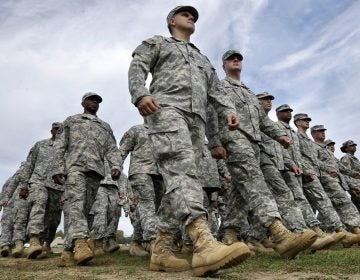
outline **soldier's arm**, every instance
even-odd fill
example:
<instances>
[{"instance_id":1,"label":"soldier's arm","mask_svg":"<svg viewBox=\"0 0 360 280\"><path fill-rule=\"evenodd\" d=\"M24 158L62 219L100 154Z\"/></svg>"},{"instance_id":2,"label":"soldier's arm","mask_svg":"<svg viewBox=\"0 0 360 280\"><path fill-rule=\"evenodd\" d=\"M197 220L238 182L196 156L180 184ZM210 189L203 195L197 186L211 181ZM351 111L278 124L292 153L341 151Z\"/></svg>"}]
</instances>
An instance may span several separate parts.
<instances>
[{"instance_id":1,"label":"soldier's arm","mask_svg":"<svg viewBox=\"0 0 360 280\"><path fill-rule=\"evenodd\" d=\"M207 110L206 134L206 136L209 142L208 145L208 149L211 150L212 148L222 146L219 135L218 116L215 110L212 105L208 103Z\"/></svg>"},{"instance_id":2,"label":"soldier's arm","mask_svg":"<svg viewBox=\"0 0 360 280\"><path fill-rule=\"evenodd\" d=\"M280 140L281 137L285 136L287 137L286 131L280 126L269 118L263 109L258 105L259 116L259 120L260 130L273 139L277 141L281 144L283 143Z\"/></svg>"},{"instance_id":3,"label":"soldier's arm","mask_svg":"<svg viewBox=\"0 0 360 280\"><path fill-rule=\"evenodd\" d=\"M55 142L54 143L54 153L53 166L52 171L50 175L54 178L54 176L59 175L64 175L65 173L65 152L67 151L68 147L70 128L71 123L71 119L67 118L63 123L63 129L58 131Z\"/></svg>"},{"instance_id":4,"label":"soldier's arm","mask_svg":"<svg viewBox=\"0 0 360 280\"><path fill-rule=\"evenodd\" d=\"M134 150L134 149L136 142L136 137L135 133L134 128L131 128L125 133L120 141L119 146L119 151L121 159L120 165L123 166L123 164L129 153Z\"/></svg>"},{"instance_id":5,"label":"soldier's arm","mask_svg":"<svg viewBox=\"0 0 360 280\"><path fill-rule=\"evenodd\" d=\"M108 138L106 143L105 156L108 162L111 169L111 175L113 179L113 180L117 180L119 178L122 168L121 159L119 151L116 144L116 140L113 134L113 132L110 127L108 133Z\"/></svg>"},{"instance_id":6,"label":"soldier's arm","mask_svg":"<svg viewBox=\"0 0 360 280\"><path fill-rule=\"evenodd\" d=\"M20 176L21 176L21 180L24 182L28 182L34 170L37 158L39 151L39 146L37 142L30 150L23 168L22 168Z\"/></svg>"}]
</instances>

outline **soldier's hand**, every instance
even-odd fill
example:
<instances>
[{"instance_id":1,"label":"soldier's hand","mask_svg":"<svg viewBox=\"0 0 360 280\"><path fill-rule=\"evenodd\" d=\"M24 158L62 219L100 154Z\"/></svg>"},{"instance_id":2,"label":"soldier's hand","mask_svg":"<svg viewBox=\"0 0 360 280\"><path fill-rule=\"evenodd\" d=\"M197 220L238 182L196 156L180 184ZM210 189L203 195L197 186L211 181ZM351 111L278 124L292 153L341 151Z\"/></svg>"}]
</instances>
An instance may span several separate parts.
<instances>
[{"instance_id":1,"label":"soldier's hand","mask_svg":"<svg viewBox=\"0 0 360 280\"><path fill-rule=\"evenodd\" d=\"M118 192L119 199L121 200L125 198L125 193L123 192Z\"/></svg>"},{"instance_id":2,"label":"soldier's hand","mask_svg":"<svg viewBox=\"0 0 360 280\"><path fill-rule=\"evenodd\" d=\"M315 180L316 179L316 175L312 174L308 175L307 174L306 178L308 182L311 182Z\"/></svg>"},{"instance_id":3,"label":"soldier's hand","mask_svg":"<svg viewBox=\"0 0 360 280\"><path fill-rule=\"evenodd\" d=\"M29 190L28 187L24 186L25 187L21 187L19 193L19 198L26 200L29 194Z\"/></svg>"},{"instance_id":4,"label":"soldier's hand","mask_svg":"<svg viewBox=\"0 0 360 280\"><path fill-rule=\"evenodd\" d=\"M137 104L138 109L141 115L145 117L150 115L162 107L157 102L153 96L143 96Z\"/></svg>"},{"instance_id":5,"label":"soldier's hand","mask_svg":"<svg viewBox=\"0 0 360 280\"><path fill-rule=\"evenodd\" d=\"M0 205L3 207L7 207L8 203L8 200L3 200Z\"/></svg>"},{"instance_id":6,"label":"soldier's hand","mask_svg":"<svg viewBox=\"0 0 360 280\"><path fill-rule=\"evenodd\" d=\"M330 176L335 178L338 177L338 172L336 171L331 171L329 172Z\"/></svg>"},{"instance_id":7,"label":"soldier's hand","mask_svg":"<svg viewBox=\"0 0 360 280\"><path fill-rule=\"evenodd\" d=\"M62 174L57 174L53 176L54 183L59 185L63 185L65 182L65 176Z\"/></svg>"},{"instance_id":8,"label":"soldier's hand","mask_svg":"<svg viewBox=\"0 0 360 280\"><path fill-rule=\"evenodd\" d=\"M358 194L360 194L360 187L356 187L352 189L353 193L357 195Z\"/></svg>"},{"instance_id":9,"label":"soldier's hand","mask_svg":"<svg viewBox=\"0 0 360 280\"><path fill-rule=\"evenodd\" d=\"M227 152L225 148L221 146L218 146L211 149L211 154L213 158L218 159L226 159L227 157Z\"/></svg>"},{"instance_id":10,"label":"soldier's hand","mask_svg":"<svg viewBox=\"0 0 360 280\"><path fill-rule=\"evenodd\" d=\"M226 118L229 130L235 130L239 127L240 121L239 117L235 114L234 113L230 113L226 115Z\"/></svg>"},{"instance_id":11,"label":"soldier's hand","mask_svg":"<svg viewBox=\"0 0 360 280\"><path fill-rule=\"evenodd\" d=\"M232 176L230 175L226 176L225 175L226 182L229 183L232 181Z\"/></svg>"},{"instance_id":12,"label":"soldier's hand","mask_svg":"<svg viewBox=\"0 0 360 280\"><path fill-rule=\"evenodd\" d=\"M120 170L116 169L112 169L111 172L111 176L113 180L118 180L120 176L121 173Z\"/></svg>"},{"instance_id":13,"label":"soldier's hand","mask_svg":"<svg viewBox=\"0 0 360 280\"><path fill-rule=\"evenodd\" d=\"M129 216L129 212L128 211L124 211L125 217L128 217Z\"/></svg>"},{"instance_id":14,"label":"soldier's hand","mask_svg":"<svg viewBox=\"0 0 360 280\"><path fill-rule=\"evenodd\" d=\"M278 142L285 148L288 148L293 142L288 136L281 136L278 138Z\"/></svg>"},{"instance_id":15,"label":"soldier's hand","mask_svg":"<svg viewBox=\"0 0 360 280\"><path fill-rule=\"evenodd\" d=\"M296 165L293 169L293 171L296 177L297 177L301 176L303 172L302 172L301 168L300 168L297 166Z\"/></svg>"},{"instance_id":16,"label":"soldier's hand","mask_svg":"<svg viewBox=\"0 0 360 280\"><path fill-rule=\"evenodd\" d=\"M360 173L357 173L354 178L356 179L360 179Z\"/></svg>"}]
</instances>

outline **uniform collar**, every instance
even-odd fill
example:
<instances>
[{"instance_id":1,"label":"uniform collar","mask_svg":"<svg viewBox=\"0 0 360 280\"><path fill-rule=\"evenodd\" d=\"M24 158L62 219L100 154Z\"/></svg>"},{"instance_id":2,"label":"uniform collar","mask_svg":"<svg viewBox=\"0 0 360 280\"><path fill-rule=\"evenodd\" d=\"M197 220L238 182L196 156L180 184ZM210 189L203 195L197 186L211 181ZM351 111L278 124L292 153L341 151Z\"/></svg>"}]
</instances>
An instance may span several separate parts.
<instances>
[{"instance_id":1,"label":"uniform collar","mask_svg":"<svg viewBox=\"0 0 360 280\"><path fill-rule=\"evenodd\" d=\"M174 37L169 37L171 38L166 38L164 39L168 42L179 43L188 44L194 48L198 51L200 52L200 51L193 43L189 42L185 42L178 39Z\"/></svg>"}]
</instances>

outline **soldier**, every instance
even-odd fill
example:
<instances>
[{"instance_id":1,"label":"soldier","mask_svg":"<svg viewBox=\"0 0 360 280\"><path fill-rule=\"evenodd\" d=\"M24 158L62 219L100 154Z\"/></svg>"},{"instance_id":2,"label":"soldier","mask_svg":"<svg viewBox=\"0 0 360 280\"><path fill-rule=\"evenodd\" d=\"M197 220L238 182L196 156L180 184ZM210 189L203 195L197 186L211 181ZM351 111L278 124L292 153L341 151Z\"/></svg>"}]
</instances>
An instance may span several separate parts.
<instances>
[{"instance_id":1,"label":"soldier","mask_svg":"<svg viewBox=\"0 0 360 280\"><path fill-rule=\"evenodd\" d=\"M316 144L307 136L306 132L309 128L309 124L311 119L307 114L299 113L294 116L294 123L297 128L297 134L299 139L301 155L302 155L304 169L303 182L303 187L304 193L313 208L317 210L321 216L322 226L327 232L337 232L332 236L336 240L341 240L343 246L351 246L351 244L357 243L357 236L344 230L340 217L334 208L320 181L320 175L324 167L322 167L323 163L318 159Z\"/></svg>"},{"instance_id":2,"label":"soldier","mask_svg":"<svg viewBox=\"0 0 360 280\"><path fill-rule=\"evenodd\" d=\"M340 170L348 176L358 179L360 179L360 173L346 168L341 164L337 162L333 154L326 148L326 144L324 143L326 134L326 128L322 125L314 125L311 129L311 134L316 144L317 155L319 160L322 162L321 168L320 179L324 189L330 199L342 222L345 226L347 230L357 235L359 242L360 240L360 215L355 206L349 198L345 190L341 187L340 180ZM346 240L344 240L343 245L347 248Z\"/></svg>"},{"instance_id":3,"label":"soldier","mask_svg":"<svg viewBox=\"0 0 360 280\"><path fill-rule=\"evenodd\" d=\"M315 236L304 234L296 234L291 232L282 224L277 205L266 183L260 168L260 153L258 144L261 140L261 131L288 148L291 143L285 132L277 127L268 117L260 106L259 101L249 88L240 81L243 56L237 50L229 50L222 56L223 66L226 76L218 85L218 90L224 98L230 98L236 108L236 112L242 121L238 130L230 131L225 129L223 121L219 119L219 137L223 146L210 146L213 156L218 158L218 154L224 153L228 154L226 162L232 177L232 188L230 194L229 209L224 225L225 231L224 238L230 240L237 240L240 221L238 214L242 207L247 207L253 215L252 226L263 229L263 239L269 231L276 245L275 249L282 257L291 259L314 242ZM240 205L241 198L247 203ZM214 143L220 141L208 141Z\"/></svg>"},{"instance_id":4,"label":"soldier","mask_svg":"<svg viewBox=\"0 0 360 280\"><path fill-rule=\"evenodd\" d=\"M293 143L288 149L288 153L291 159L297 166L301 168L301 173L296 174L289 169L285 169L282 173L284 179L286 183L292 191L295 201L302 212L306 225L317 233L318 237L316 241L311 246L311 250L314 251L328 248L340 241L339 239L335 240L334 237L322 231L320 227L320 223L307 199L304 194L303 188L302 177L308 175L308 167L304 162L301 155L299 138L296 132L291 128L290 123L292 116L292 108L287 104L283 104L276 108L276 113L278 120L278 125L284 129L288 136L292 139Z\"/></svg>"},{"instance_id":5,"label":"soldier","mask_svg":"<svg viewBox=\"0 0 360 280\"><path fill-rule=\"evenodd\" d=\"M280 145L280 144L263 133L261 133L260 152L260 166L267 184L269 187L277 203L280 213L288 228L292 231L301 233L307 231L309 231L300 209L297 205L294 199L293 193L286 183L282 175L287 170L293 172L295 176L299 176L303 173L301 169L290 157L289 152ZM265 92L257 95L258 99L267 116L272 107L272 101L274 97L268 93Z\"/></svg>"},{"instance_id":6,"label":"soldier","mask_svg":"<svg viewBox=\"0 0 360 280\"><path fill-rule=\"evenodd\" d=\"M120 201L125 195L124 191L120 191L120 182L111 179L111 171L107 160L105 160L105 178L100 182L100 186L97 193L95 201L90 212L92 216L90 237L91 236L89 243L95 256L99 256L105 253L104 248L106 247L108 252L114 252L120 248L116 241L115 236L119 220L121 214ZM119 180L127 180L127 176L122 174Z\"/></svg>"},{"instance_id":7,"label":"soldier","mask_svg":"<svg viewBox=\"0 0 360 280\"><path fill-rule=\"evenodd\" d=\"M194 274L198 276L210 274L222 268L238 264L248 257L250 253L246 245L238 243L231 246L227 246L217 243L210 232L206 218L206 212L202 204L202 193L196 170L204 144L205 134L206 106L209 101L221 116L221 120L227 122L230 129L237 128L239 120L233 111L233 107L227 100L217 95L215 88L217 77L213 67L207 59L190 40L190 36L194 32L198 14L197 10L190 6L179 6L170 11L166 20L172 37L168 38L156 36L146 40L135 49L129 71L129 88L133 103L138 109L141 115L146 117L154 152L159 168L159 172L163 177L166 188L166 192L163 198L158 212L160 220L157 229L157 236L150 260L150 270L180 271L188 269L189 265L186 260L176 258L167 245L170 237L168 221L171 215L184 224L186 232L191 238L195 247L192 263ZM144 85L149 71L152 75L152 80L149 91ZM164 212L166 207L170 207L171 211Z\"/></svg>"},{"instance_id":8,"label":"soldier","mask_svg":"<svg viewBox=\"0 0 360 280\"><path fill-rule=\"evenodd\" d=\"M120 167L118 166L120 159L114 136L110 125L98 118L96 114L102 99L97 93L88 92L82 98L82 105L84 109L84 113L68 117L63 123L63 130L57 137L55 144L56 151L55 155L53 176L55 183L63 183L64 179L64 175L66 175L65 188L65 199L69 209L69 227L67 235L71 244L71 248L64 248L62 259L65 263L74 259L78 265L84 264L93 258L93 254L86 241L89 235L89 213L95 200L101 179L105 177L104 158L108 160L111 170L111 175L114 180L118 179L120 175ZM75 251L72 255L73 244L75 244Z\"/></svg>"},{"instance_id":9,"label":"soldier","mask_svg":"<svg viewBox=\"0 0 360 280\"><path fill-rule=\"evenodd\" d=\"M355 155L357 145L355 142L351 140L346 140L342 145L340 149L345 154L340 160L343 165L355 171L360 172L360 162L359 160ZM350 179L348 184L349 184L351 198L353 203L354 203L358 210L359 212L360 210L360 180L356 180Z\"/></svg>"},{"instance_id":10,"label":"soldier","mask_svg":"<svg viewBox=\"0 0 360 280\"><path fill-rule=\"evenodd\" d=\"M23 176L28 184L30 189L29 196L29 212L28 231L30 238L30 246L28 252L28 259L34 259L44 251L44 256L51 252L50 245L55 237L56 231L61 219L61 210L60 199L63 193L64 189L62 185L54 183L50 175L55 152L54 143L56 138L56 134L61 127L61 123L56 122L52 124L51 132L52 138L39 141L31 148L26 161L26 166L23 170ZM23 244L19 242L16 246L15 250L22 253ZM44 243L44 248L41 244L40 237Z\"/></svg>"},{"instance_id":11,"label":"soldier","mask_svg":"<svg viewBox=\"0 0 360 280\"><path fill-rule=\"evenodd\" d=\"M153 148L148 133L148 124L142 124L131 127L123 136L119 145L119 149L123 163L130 152L129 181L136 200L136 207L143 234L143 238L140 240L132 240L130 253L137 255L145 255L140 241L147 243L154 243L156 236L156 225L158 221L155 213L160 204L160 201L164 191L163 181L162 177L159 173L153 154Z\"/></svg>"}]
</instances>

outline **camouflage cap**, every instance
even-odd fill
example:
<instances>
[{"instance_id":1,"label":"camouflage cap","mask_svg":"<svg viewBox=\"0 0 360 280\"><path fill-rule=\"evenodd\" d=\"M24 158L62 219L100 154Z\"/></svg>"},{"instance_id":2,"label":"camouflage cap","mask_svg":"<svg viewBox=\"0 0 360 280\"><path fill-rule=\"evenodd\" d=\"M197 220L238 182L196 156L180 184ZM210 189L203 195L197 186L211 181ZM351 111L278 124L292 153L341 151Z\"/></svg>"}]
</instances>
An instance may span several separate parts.
<instances>
[{"instance_id":1,"label":"camouflage cap","mask_svg":"<svg viewBox=\"0 0 360 280\"><path fill-rule=\"evenodd\" d=\"M325 125L316 125L312 126L310 130L311 130L311 132L315 131L319 131L328 130L323 126Z\"/></svg>"},{"instance_id":2,"label":"camouflage cap","mask_svg":"<svg viewBox=\"0 0 360 280\"><path fill-rule=\"evenodd\" d=\"M292 111L294 110L287 104L283 104L281 105L276 108L276 112L287 111L293 112Z\"/></svg>"},{"instance_id":3,"label":"camouflage cap","mask_svg":"<svg viewBox=\"0 0 360 280\"><path fill-rule=\"evenodd\" d=\"M235 50L229 50L227 51L223 54L222 58L223 64L225 60L226 60L231 56L235 54L237 54L240 58L241 62L243 60L243 56L242 55L239 51Z\"/></svg>"},{"instance_id":4,"label":"camouflage cap","mask_svg":"<svg viewBox=\"0 0 360 280\"><path fill-rule=\"evenodd\" d=\"M194 7L190 6L178 6L176 7L170 11L166 19L168 25L170 21L175 15L176 14L182 11L186 11L190 12L193 16L194 18L194 22L196 22L197 21L199 17L199 13L198 12Z\"/></svg>"},{"instance_id":5,"label":"camouflage cap","mask_svg":"<svg viewBox=\"0 0 360 280\"><path fill-rule=\"evenodd\" d=\"M60 122L55 122L53 123L52 124L52 128L61 128L62 127L62 123Z\"/></svg>"},{"instance_id":6,"label":"camouflage cap","mask_svg":"<svg viewBox=\"0 0 360 280\"><path fill-rule=\"evenodd\" d=\"M331 144L336 144L336 142L330 139L328 139L324 141L324 144L327 146Z\"/></svg>"},{"instance_id":7,"label":"camouflage cap","mask_svg":"<svg viewBox=\"0 0 360 280\"><path fill-rule=\"evenodd\" d=\"M307 114L303 113L297 113L299 114L295 114L293 120L294 120L294 124L297 120L307 120L311 121L311 119Z\"/></svg>"},{"instance_id":8,"label":"camouflage cap","mask_svg":"<svg viewBox=\"0 0 360 280\"><path fill-rule=\"evenodd\" d=\"M270 100L274 100L275 98L275 97L267 92L262 92L264 93L260 93L256 95L258 99L270 98Z\"/></svg>"},{"instance_id":9,"label":"camouflage cap","mask_svg":"<svg viewBox=\"0 0 360 280\"><path fill-rule=\"evenodd\" d=\"M100 104L102 102L102 98L101 96L97 94L92 92L87 92L89 93L85 93L82 98L82 102L83 101L87 98L92 96L96 96L98 99Z\"/></svg>"},{"instance_id":10,"label":"camouflage cap","mask_svg":"<svg viewBox=\"0 0 360 280\"><path fill-rule=\"evenodd\" d=\"M340 149L341 151L345 153L346 152L346 148L350 146L354 146L353 145L357 146L357 144L352 140L348 140L343 143L341 148Z\"/></svg>"}]
</instances>

